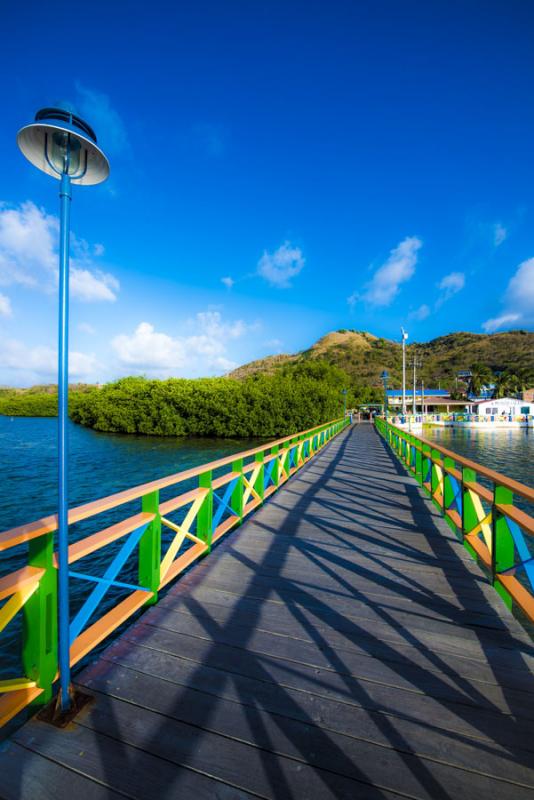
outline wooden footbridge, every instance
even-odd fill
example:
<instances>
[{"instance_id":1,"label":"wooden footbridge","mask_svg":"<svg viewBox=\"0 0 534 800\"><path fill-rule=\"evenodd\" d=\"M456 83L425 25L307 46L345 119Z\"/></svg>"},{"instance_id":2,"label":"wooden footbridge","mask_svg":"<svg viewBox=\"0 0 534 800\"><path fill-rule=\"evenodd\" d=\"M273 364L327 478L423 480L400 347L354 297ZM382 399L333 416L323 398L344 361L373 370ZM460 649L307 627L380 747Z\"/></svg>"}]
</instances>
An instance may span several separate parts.
<instances>
[{"instance_id":1,"label":"wooden footbridge","mask_svg":"<svg viewBox=\"0 0 534 800\"><path fill-rule=\"evenodd\" d=\"M72 510L71 563L85 558L86 568L71 572L71 583L84 589L72 602L71 662L88 664L75 676L76 687L93 698L64 729L35 717L15 729L0 748L0 796L5 800L83 798L277 798L382 798L533 800L534 796L534 650L527 626L533 618L531 537L534 522L525 510L534 499L533 490L381 421L351 427L339 420L326 426ZM56 675L54 517L1 534L0 548L28 548L28 566L0 580L0 630L20 609L25 616L21 677L1 683L0 713L6 722L28 704L48 701ZM107 546L111 565L100 575L90 574L91 557ZM111 524L95 529L95 517ZM135 567L128 572L128 557L134 555Z\"/></svg>"}]
</instances>

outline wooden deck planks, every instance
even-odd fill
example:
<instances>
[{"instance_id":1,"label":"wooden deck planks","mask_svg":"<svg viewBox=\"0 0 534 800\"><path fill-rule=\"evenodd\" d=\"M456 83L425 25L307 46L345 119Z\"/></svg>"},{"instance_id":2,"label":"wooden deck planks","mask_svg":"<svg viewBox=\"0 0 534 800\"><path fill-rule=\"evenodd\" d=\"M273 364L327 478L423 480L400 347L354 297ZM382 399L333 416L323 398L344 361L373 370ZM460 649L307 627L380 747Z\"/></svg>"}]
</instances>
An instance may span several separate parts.
<instances>
[{"instance_id":1,"label":"wooden deck planks","mask_svg":"<svg viewBox=\"0 0 534 800\"><path fill-rule=\"evenodd\" d=\"M534 797L534 650L531 639L508 611L430 503L388 451L371 426L361 425L340 436L247 522L188 573L78 677L79 684L96 697L66 732L33 720L16 732L0 753L1 798L35 798L38 782L47 787L42 797L72 797L174 798L192 792L200 798L394 798L494 797L516 800Z\"/></svg>"}]
</instances>

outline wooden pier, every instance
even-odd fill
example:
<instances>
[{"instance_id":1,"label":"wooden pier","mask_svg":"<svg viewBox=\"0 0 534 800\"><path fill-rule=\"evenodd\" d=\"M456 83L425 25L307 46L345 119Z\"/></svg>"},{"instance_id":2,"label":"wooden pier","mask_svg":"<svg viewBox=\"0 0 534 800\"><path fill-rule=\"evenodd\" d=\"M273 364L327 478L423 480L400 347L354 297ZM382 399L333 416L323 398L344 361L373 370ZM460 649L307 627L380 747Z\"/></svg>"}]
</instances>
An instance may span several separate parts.
<instances>
[{"instance_id":1,"label":"wooden pier","mask_svg":"<svg viewBox=\"0 0 534 800\"><path fill-rule=\"evenodd\" d=\"M534 649L530 637L508 610L473 559L371 425L362 424L343 431L248 520L219 543L213 554L197 563L75 679L77 686L95 698L65 730L33 718L0 747L0 797L6 800L137 798L238 799L392 798L525 800L534 798Z\"/></svg>"}]
</instances>

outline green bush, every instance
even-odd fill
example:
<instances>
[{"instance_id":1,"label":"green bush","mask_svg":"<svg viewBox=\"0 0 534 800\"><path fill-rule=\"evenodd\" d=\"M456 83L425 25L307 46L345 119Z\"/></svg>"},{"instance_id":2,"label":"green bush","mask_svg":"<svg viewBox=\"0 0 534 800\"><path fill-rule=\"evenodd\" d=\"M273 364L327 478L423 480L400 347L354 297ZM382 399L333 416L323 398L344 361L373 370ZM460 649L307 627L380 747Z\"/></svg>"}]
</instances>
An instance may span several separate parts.
<instances>
[{"instance_id":1,"label":"green bush","mask_svg":"<svg viewBox=\"0 0 534 800\"><path fill-rule=\"evenodd\" d=\"M305 429L341 415L343 408L342 388L347 385L347 377L342 371L323 363L306 363L287 372L283 370L272 376L252 376L242 381L225 378L151 380L139 377L124 378L79 396L71 414L74 421L101 431L180 436L199 436L240 438L281 436Z\"/></svg>"}]
</instances>

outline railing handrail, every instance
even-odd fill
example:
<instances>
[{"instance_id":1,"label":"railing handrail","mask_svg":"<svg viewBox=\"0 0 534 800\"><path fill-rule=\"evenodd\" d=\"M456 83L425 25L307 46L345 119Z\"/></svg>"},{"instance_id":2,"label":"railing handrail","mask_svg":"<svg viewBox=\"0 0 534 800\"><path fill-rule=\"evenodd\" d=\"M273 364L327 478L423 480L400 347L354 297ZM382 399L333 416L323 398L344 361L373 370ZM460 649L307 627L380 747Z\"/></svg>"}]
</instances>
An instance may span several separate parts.
<instances>
[{"instance_id":1,"label":"railing handrail","mask_svg":"<svg viewBox=\"0 0 534 800\"><path fill-rule=\"evenodd\" d=\"M534 489L501 473L491 469L483 465L446 448L441 445L418 434L404 430L388 422L389 427L393 428L396 432L404 437L410 435L415 437L424 444L431 446L432 449L436 450L446 457L454 459L458 463L466 467L475 471L479 474L519 495L530 502L534 502Z\"/></svg>"},{"instance_id":2,"label":"railing handrail","mask_svg":"<svg viewBox=\"0 0 534 800\"><path fill-rule=\"evenodd\" d=\"M141 497L147 494L196 477L209 470L214 470L232 463L239 458L248 458L267 449L279 446L297 437L306 435L321 428L343 421L343 416L306 430L297 432L285 437L265 443L249 450L237 452L225 457L142 484L137 485L72 508L68 511L68 524L73 524ZM57 514L53 514L25 524L0 532L0 551L45 534L55 532L58 526Z\"/></svg>"}]
</instances>

